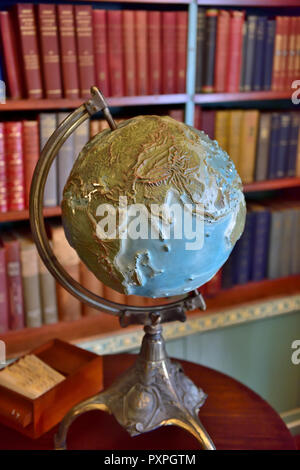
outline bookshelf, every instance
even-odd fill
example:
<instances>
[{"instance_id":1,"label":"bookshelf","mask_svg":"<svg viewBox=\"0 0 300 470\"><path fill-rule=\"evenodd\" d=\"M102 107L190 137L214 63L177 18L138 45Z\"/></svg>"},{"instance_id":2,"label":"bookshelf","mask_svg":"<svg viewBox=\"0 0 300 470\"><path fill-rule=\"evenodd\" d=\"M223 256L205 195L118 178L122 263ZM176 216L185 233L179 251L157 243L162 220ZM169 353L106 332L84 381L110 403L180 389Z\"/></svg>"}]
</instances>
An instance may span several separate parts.
<instances>
[{"instance_id":1,"label":"bookshelf","mask_svg":"<svg viewBox=\"0 0 300 470\"><path fill-rule=\"evenodd\" d=\"M110 4L120 4L124 8L130 8L131 3L134 8L155 5L158 9L163 8L170 9L172 5L188 11L188 39L186 93L157 95L113 97L108 98L108 102L111 107L131 107L169 105L173 106L180 105L185 105L185 122L193 126L195 105L211 105L241 103L241 108L244 102L259 102L269 104L274 103L279 105L283 108L291 99L291 91L254 91L234 93L195 93L196 46L197 26L197 7L236 8L256 7L282 9L283 14L287 13L289 8L299 7L299 0L196 0L112 0L108 2L84 0L78 0L82 4L103 4L105 9ZM121 331L117 320L107 315L101 315L93 317L87 317L71 322L60 322L53 325L46 325L39 328L30 328L19 331L11 331L0 337L6 343L8 357L12 357L55 337L75 342L97 338L108 337ZM253 303L264 302L300 292L300 274L284 278L250 283L222 291L213 298L207 298L208 315L233 307L252 308ZM10 116L17 112L32 113L40 111L48 111L71 110L81 105L84 100L80 99L30 99L12 100L8 99L5 104L0 104L0 110L3 116ZM286 188L300 188L300 176L249 183L244 186L245 193L250 193L262 191L279 191ZM29 219L28 210L0 213L0 223L19 221L25 221ZM44 216L49 218L62 215L60 207L44 208ZM196 312L189 315L200 318L204 313ZM133 326L129 331L137 331ZM78 1L73 0L74 5ZM61 1L54 3L65 3Z\"/></svg>"}]
</instances>

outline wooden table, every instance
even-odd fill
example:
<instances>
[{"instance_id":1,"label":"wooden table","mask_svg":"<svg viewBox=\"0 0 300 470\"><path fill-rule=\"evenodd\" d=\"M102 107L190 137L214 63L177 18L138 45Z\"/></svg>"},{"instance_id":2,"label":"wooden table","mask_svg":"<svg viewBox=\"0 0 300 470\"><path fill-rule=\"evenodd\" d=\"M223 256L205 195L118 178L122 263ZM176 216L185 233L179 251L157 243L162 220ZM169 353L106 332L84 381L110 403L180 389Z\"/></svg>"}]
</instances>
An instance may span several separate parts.
<instances>
[{"instance_id":1,"label":"wooden table","mask_svg":"<svg viewBox=\"0 0 300 470\"><path fill-rule=\"evenodd\" d=\"M269 404L251 390L237 381L212 369L181 360L186 374L209 395L206 402L200 411L200 419L215 443L217 449L267 449L271 450L296 449L294 440L282 420ZM81 416L74 422L69 431L68 438L68 449L126 449L175 450L199 449L197 441L185 431L176 427L168 426L146 434L132 438L119 425L113 417L103 412L93 411ZM0 449L53 449L53 437L57 427L37 440L32 440L0 424ZM134 359L133 355L125 355L105 356L104 361L104 381L106 388L121 373L133 363Z\"/></svg>"}]
</instances>

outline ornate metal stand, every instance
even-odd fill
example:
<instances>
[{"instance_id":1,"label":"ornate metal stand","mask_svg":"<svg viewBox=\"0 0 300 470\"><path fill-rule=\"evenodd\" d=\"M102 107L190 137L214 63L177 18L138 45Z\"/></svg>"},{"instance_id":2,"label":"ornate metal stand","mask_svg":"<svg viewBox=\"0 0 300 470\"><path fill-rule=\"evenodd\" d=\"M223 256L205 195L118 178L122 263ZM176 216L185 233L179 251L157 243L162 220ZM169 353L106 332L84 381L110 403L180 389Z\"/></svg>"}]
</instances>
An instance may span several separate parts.
<instances>
[{"instance_id":1,"label":"ornate metal stand","mask_svg":"<svg viewBox=\"0 0 300 470\"><path fill-rule=\"evenodd\" d=\"M119 423L133 436L150 431L165 425L176 425L190 432L199 442L202 448L208 450L216 449L212 441L198 418L198 411L205 401L206 395L202 389L197 388L191 380L184 374L180 364L170 361L165 350L165 343L161 334L162 328L159 323L160 315L152 315L152 325L144 327L145 333L139 355L134 365L127 371L110 387L105 391L75 406L65 417L61 423L58 433L55 438L55 449L66 449L66 440L69 427L76 418L83 413L92 410L102 410L113 414Z\"/></svg>"}]
</instances>

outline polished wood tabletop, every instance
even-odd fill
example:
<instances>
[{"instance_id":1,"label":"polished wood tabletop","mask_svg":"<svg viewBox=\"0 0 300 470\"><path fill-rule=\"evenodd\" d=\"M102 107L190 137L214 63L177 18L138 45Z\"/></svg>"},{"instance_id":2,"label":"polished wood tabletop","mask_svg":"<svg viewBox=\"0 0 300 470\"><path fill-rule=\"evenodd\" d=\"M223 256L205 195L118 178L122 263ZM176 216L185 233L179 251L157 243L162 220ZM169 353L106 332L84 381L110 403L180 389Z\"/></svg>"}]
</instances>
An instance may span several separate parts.
<instances>
[{"instance_id":1,"label":"polished wood tabletop","mask_svg":"<svg viewBox=\"0 0 300 470\"><path fill-rule=\"evenodd\" d=\"M186 361L179 361L183 365L185 373L209 395L199 414L200 419L213 440L217 449L260 450L264 449L275 450L289 450L296 449L295 442L284 423L279 416L269 404L254 392L234 379L214 370ZM132 449L153 450L194 450L199 449L198 442L185 431L174 426L169 426L132 438L116 421L114 417L100 411L91 411L79 417L71 426L68 436L68 449L97 449L128 450ZM53 439L57 426L37 440L30 439L7 427L0 425L0 449L53 449ZM127 354L104 356L104 382L105 388L134 362L135 356Z\"/></svg>"}]
</instances>

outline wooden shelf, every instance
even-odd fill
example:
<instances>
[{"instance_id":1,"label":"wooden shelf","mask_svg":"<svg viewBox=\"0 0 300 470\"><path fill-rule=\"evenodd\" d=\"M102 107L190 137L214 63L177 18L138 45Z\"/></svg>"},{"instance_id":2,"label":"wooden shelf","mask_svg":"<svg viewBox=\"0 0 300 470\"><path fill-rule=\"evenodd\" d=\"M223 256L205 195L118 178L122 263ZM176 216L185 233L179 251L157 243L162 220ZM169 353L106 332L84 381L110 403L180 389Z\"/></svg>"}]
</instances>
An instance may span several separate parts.
<instances>
[{"instance_id":1,"label":"wooden shelf","mask_svg":"<svg viewBox=\"0 0 300 470\"><path fill-rule=\"evenodd\" d=\"M141 329L139 326L132 326L124 330L120 326L117 318L109 315L101 314L71 322L61 322L51 325L46 325L39 328L28 328L17 331L12 331L0 336L0 339L4 341L6 345L7 358L14 357L42 344L50 339L57 338L73 342L79 342L97 339L104 339L117 334L135 332ZM222 311L227 308L233 307L244 306L248 303L270 300L289 295L292 295L300 292L300 275L296 275L274 280L266 280L259 282L252 282L245 285L238 286L221 292L216 297L207 299L207 309L206 314L214 314ZM196 311L188 314L188 318L202 314Z\"/></svg>"},{"instance_id":2,"label":"wooden shelf","mask_svg":"<svg viewBox=\"0 0 300 470\"><path fill-rule=\"evenodd\" d=\"M0 213L0 222L8 222L24 220L28 220L29 218L29 211L27 208L26 210L18 211L13 211L4 213ZM45 217L52 217L61 215L61 208L59 207L48 207L50 208L45 208L43 212Z\"/></svg>"},{"instance_id":3,"label":"wooden shelf","mask_svg":"<svg viewBox=\"0 0 300 470\"><path fill-rule=\"evenodd\" d=\"M291 92L289 91L276 92L272 91L251 91L249 92L227 93L208 93L196 94L194 100L195 104L204 104L234 102L250 101L269 100L291 100Z\"/></svg>"},{"instance_id":4,"label":"wooden shelf","mask_svg":"<svg viewBox=\"0 0 300 470\"><path fill-rule=\"evenodd\" d=\"M279 179L261 181L250 183L244 185L244 192L246 193L258 191L265 191L282 189L291 187L295 187L300 186L300 177L290 177L288 178L277 178Z\"/></svg>"}]
</instances>

